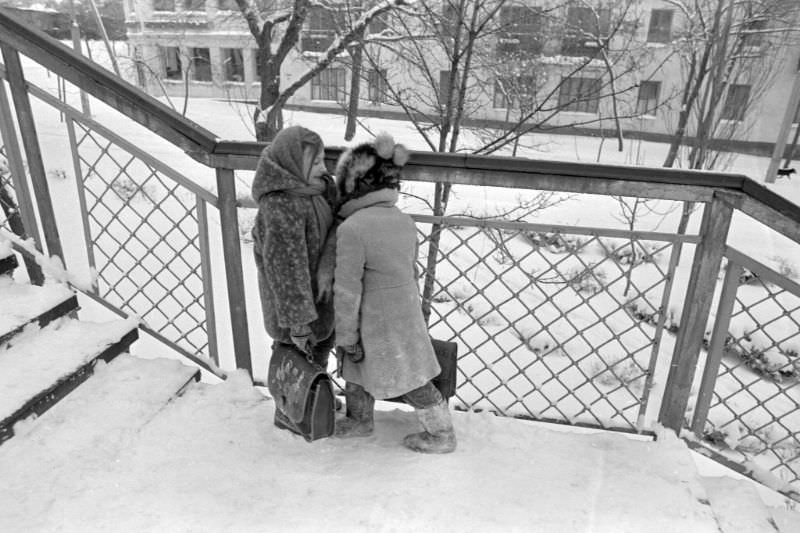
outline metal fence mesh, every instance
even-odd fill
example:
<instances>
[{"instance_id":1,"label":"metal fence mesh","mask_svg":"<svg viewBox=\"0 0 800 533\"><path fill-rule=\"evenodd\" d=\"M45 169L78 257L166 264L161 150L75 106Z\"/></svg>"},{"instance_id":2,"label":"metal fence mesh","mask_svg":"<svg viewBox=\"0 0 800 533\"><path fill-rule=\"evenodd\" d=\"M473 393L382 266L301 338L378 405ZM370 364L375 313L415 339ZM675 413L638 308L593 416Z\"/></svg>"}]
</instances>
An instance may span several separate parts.
<instances>
[{"instance_id":1,"label":"metal fence mesh","mask_svg":"<svg viewBox=\"0 0 800 533\"><path fill-rule=\"evenodd\" d=\"M82 124L76 122L78 151L86 200L91 244L96 262L99 295L126 312L140 316L149 327L194 355L208 355L208 338L201 269L200 230L195 196L129 152Z\"/></svg>"},{"instance_id":2,"label":"metal fence mesh","mask_svg":"<svg viewBox=\"0 0 800 533\"><path fill-rule=\"evenodd\" d=\"M0 228L7 231L11 231L7 215L11 210L17 210L17 203L12 179L7 165L5 145L3 144L2 137L0 137Z\"/></svg>"},{"instance_id":3,"label":"metal fence mesh","mask_svg":"<svg viewBox=\"0 0 800 533\"><path fill-rule=\"evenodd\" d=\"M724 453L739 461L756 459L785 482L800 482L800 388L800 293L781 288L759 277L757 273L745 270L736 291L736 299L724 351L703 436Z\"/></svg>"},{"instance_id":4,"label":"metal fence mesh","mask_svg":"<svg viewBox=\"0 0 800 533\"><path fill-rule=\"evenodd\" d=\"M634 235L626 239L590 235L538 232L532 227L504 228L502 224L469 225L445 218L436 255L436 268L430 325L434 337L455 340L459 343L459 381L455 404L470 409L487 409L504 414L634 430L648 397L647 381L654 364L657 324L663 305L667 258L674 244L641 240ZM420 242L419 264L424 271L430 249L432 224L418 223Z\"/></svg>"}]
</instances>

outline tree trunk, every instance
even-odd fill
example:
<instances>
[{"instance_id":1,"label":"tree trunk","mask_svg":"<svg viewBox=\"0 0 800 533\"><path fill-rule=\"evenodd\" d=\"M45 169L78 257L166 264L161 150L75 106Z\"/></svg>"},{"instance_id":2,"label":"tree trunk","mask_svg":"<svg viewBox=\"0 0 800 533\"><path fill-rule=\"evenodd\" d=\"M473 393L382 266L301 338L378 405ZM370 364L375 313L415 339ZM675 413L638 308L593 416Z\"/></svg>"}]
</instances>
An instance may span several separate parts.
<instances>
[{"instance_id":1,"label":"tree trunk","mask_svg":"<svg viewBox=\"0 0 800 533\"><path fill-rule=\"evenodd\" d=\"M261 142L267 142L271 141L282 127L283 123L282 110L282 105L274 106L280 95L280 65L276 64L272 58L268 58L262 65L261 78L260 111L257 110L255 127L257 140ZM268 110L266 116L264 116L263 110Z\"/></svg>"},{"instance_id":2,"label":"tree trunk","mask_svg":"<svg viewBox=\"0 0 800 533\"><path fill-rule=\"evenodd\" d=\"M351 141L355 133L359 107L360 89L360 85L363 61L363 30L357 39L351 54L352 59L350 91L345 136L345 141Z\"/></svg>"}]
</instances>

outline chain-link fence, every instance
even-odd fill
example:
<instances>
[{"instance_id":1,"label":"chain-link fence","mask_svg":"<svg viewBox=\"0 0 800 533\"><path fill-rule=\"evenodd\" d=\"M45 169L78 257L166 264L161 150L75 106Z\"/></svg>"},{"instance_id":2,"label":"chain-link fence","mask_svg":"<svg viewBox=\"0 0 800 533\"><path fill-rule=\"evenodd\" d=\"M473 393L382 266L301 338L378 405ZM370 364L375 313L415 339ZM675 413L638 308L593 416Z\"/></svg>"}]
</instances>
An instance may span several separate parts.
<instances>
[{"instance_id":1,"label":"chain-link fence","mask_svg":"<svg viewBox=\"0 0 800 533\"><path fill-rule=\"evenodd\" d=\"M782 481L794 484L796 492L800 487L800 389L800 286L797 282L800 276L796 266L788 263L777 265L779 272L753 260L729 248L726 280L722 293L714 334L710 340L709 366L701 395L709 390L709 406L695 418L693 425L695 432L720 453L739 463L754 461L766 467Z\"/></svg>"},{"instance_id":2,"label":"chain-link fence","mask_svg":"<svg viewBox=\"0 0 800 533\"><path fill-rule=\"evenodd\" d=\"M208 357L216 347L210 346L206 298L210 297L204 285L204 266L209 262L203 251L206 219L205 207L195 195L145 161L126 145L78 121L71 121L75 128L75 150L81 165L80 187L85 201L86 240L97 275L98 296L124 311L141 317L149 328L191 354Z\"/></svg>"},{"instance_id":3,"label":"chain-link fence","mask_svg":"<svg viewBox=\"0 0 800 533\"><path fill-rule=\"evenodd\" d=\"M606 234L601 229L555 228L522 223L444 218L439 228L441 238L436 249L436 267L430 324L433 337L456 340L460 347L459 376L455 405L470 409L485 409L504 414L634 431L648 404L651 377L658 359L658 340L664 327L663 312L668 298L667 271L676 236L617 232ZM427 263L432 225L418 216L421 267Z\"/></svg>"}]
</instances>

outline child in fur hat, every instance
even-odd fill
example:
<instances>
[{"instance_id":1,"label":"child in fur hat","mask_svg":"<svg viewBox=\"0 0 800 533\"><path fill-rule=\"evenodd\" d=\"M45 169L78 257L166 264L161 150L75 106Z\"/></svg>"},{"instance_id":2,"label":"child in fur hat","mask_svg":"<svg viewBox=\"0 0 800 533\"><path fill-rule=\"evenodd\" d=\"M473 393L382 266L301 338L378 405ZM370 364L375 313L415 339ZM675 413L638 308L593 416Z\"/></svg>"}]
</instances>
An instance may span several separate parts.
<instances>
[{"instance_id":1,"label":"child in fur hat","mask_svg":"<svg viewBox=\"0 0 800 533\"><path fill-rule=\"evenodd\" d=\"M269 146L264 149L258 163L251 193L259 208L252 234L265 329L274 342L273 351L280 344L294 345L325 368L333 342L333 308L330 281L318 280L326 239L332 226L336 197L335 185L324 164L324 145L317 133L300 126L291 126L280 131ZM276 409L275 424L285 428L286 416ZM333 256L331 252L331 275Z\"/></svg>"},{"instance_id":2,"label":"child in fur hat","mask_svg":"<svg viewBox=\"0 0 800 533\"><path fill-rule=\"evenodd\" d=\"M415 272L417 242L415 223L396 207L401 169L408 160L408 151L386 134L381 134L371 143L360 144L342 154L336 168L337 184L342 201L338 216L343 219L337 230L334 296L337 348L346 385L345 389L347 417L337 422L336 435L342 437L358 437L370 435L374 430L373 411L375 399L402 397L415 409L424 431L406 436L403 443L412 450L427 453L448 453L456 449L456 440L447 404L430 380L441 373L423 317Z\"/></svg>"}]
</instances>

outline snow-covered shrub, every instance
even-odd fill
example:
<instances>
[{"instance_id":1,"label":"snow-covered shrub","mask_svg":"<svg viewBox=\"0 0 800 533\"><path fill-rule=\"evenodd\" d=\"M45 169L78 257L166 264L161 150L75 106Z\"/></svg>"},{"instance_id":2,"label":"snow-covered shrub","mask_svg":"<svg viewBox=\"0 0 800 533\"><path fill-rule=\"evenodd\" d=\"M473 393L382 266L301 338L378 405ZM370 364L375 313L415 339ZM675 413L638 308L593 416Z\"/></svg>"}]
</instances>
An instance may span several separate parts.
<instances>
[{"instance_id":1,"label":"snow-covered shrub","mask_svg":"<svg viewBox=\"0 0 800 533\"><path fill-rule=\"evenodd\" d=\"M783 352L773 347L765 350L755 348L745 349L735 349L743 363L757 373L769 377L775 381L780 382L786 379L796 379L800 378L800 360L798 360L797 355Z\"/></svg>"},{"instance_id":2,"label":"snow-covered shrub","mask_svg":"<svg viewBox=\"0 0 800 533\"><path fill-rule=\"evenodd\" d=\"M603 290L606 284L607 278L606 274L600 269L592 268L593 264L586 267L575 267L569 270L565 276L569 285L576 291L582 293L595 294Z\"/></svg>"},{"instance_id":3,"label":"snow-covered shrub","mask_svg":"<svg viewBox=\"0 0 800 533\"><path fill-rule=\"evenodd\" d=\"M69 177L65 169L52 169L48 172L48 176L52 179L59 180L65 180Z\"/></svg>"},{"instance_id":4,"label":"snow-covered shrub","mask_svg":"<svg viewBox=\"0 0 800 533\"><path fill-rule=\"evenodd\" d=\"M800 272L793 262L781 256L774 256L773 260L776 266L778 273L785 277L796 281L800 281Z\"/></svg>"},{"instance_id":5,"label":"snow-covered shrub","mask_svg":"<svg viewBox=\"0 0 800 533\"><path fill-rule=\"evenodd\" d=\"M155 186L150 184L140 185L136 183L127 176L123 176L111 182L110 186L115 193L123 200L127 202L136 199L142 200L150 203L154 203L155 193Z\"/></svg>"},{"instance_id":6,"label":"snow-covered shrub","mask_svg":"<svg viewBox=\"0 0 800 533\"><path fill-rule=\"evenodd\" d=\"M566 236L559 233L554 233L548 232L544 233L540 232L521 232L520 236L534 248L543 248L552 253L572 253L583 247L583 242L578 237Z\"/></svg>"},{"instance_id":7,"label":"snow-covered shrub","mask_svg":"<svg viewBox=\"0 0 800 533\"><path fill-rule=\"evenodd\" d=\"M524 328L513 327L512 330L512 335L522 343L528 351L537 355L544 355L553 353L559 347L557 341L549 332L541 330L534 332L528 330Z\"/></svg>"},{"instance_id":8,"label":"snow-covered shrub","mask_svg":"<svg viewBox=\"0 0 800 533\"><path fill-rule=\"evenodd\" d=\"M239 209L239 232L241 241L247 243L252 243L253 241L252 232L253 226L254 228L257 212L253 209Z\"/></svg>"},{"instance_id":9,"label":"snow-covered shrub","mask_svg":"<svg viewBox=\"0 0 800 533\"><path fill-rule=\"evenodd\" d=\"M641 369L633 359L626 357L611 361L607 364L601 360L594 360L591 364L592 373L595 377L593 379L603 385L612 389L624 386L631 390L637 394L641 393L644 383L645 372Z\"/></svg>"},{"instance_id":10,"label":"snow-covered shrub","mask_svg":"<svg viewBox=\"0 0 800 533\"><path fill-rule=\"evenodd\" d=\"M628 266L636 266L647 263L656 263L659 248L656 244L639 242L631 246L630 243L620 245L615 247L615 243L604 241L603 251L604 255L618 264Z\"/></svg>"}]
</instances>

